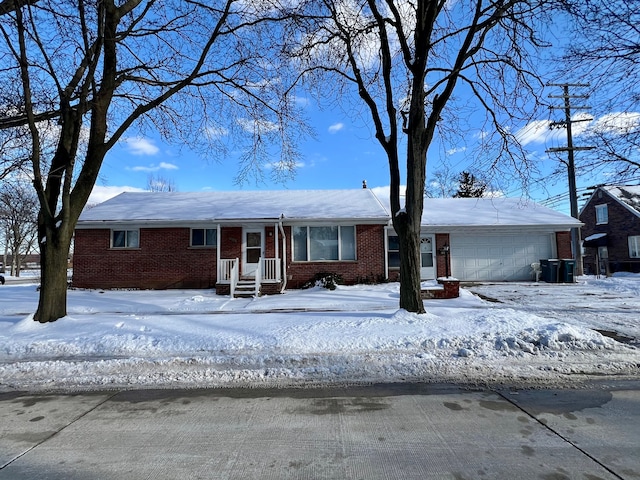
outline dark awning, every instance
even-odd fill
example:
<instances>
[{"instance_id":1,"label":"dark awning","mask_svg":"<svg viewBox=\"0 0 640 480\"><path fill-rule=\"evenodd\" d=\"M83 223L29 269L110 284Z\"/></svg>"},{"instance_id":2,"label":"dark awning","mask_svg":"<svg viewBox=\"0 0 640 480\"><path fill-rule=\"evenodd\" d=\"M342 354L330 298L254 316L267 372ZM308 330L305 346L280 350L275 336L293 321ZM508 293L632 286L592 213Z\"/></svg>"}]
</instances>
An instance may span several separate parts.
<instances>
[{"instance_id":1,"label":"dark awning","mask_svg":"<svg viewBox=\"0 0 640 480\"><path fill-rule=\"evenodd\" d=\"M597 233L589 236L584 239L583 242L584 247L590 247L595 248L609 245L608 244L608 238L606 233Z\"/></svg>"}]
</instances>

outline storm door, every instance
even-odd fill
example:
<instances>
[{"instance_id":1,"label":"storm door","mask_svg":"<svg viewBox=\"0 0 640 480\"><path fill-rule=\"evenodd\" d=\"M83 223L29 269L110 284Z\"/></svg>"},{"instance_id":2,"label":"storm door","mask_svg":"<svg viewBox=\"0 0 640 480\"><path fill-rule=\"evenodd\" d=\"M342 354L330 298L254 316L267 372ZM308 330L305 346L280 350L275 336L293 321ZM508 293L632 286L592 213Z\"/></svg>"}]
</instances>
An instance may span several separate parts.
<instances>
[{"instance_id":1,"label":"storm door","mask_svg":"<svg viewBox=\"0 0 640 480\"><path fill-rule=\"evenodd\" d=\"M243 231L243 242L242 275L245 276L254 276L263 251L263 239L264 237L262 228L245 228Z\"/></svg>"},{"instance_id":2,"label":"storm door","mask_svg":"<svg viewBox=\"0 0 640 480\"><path fill-rule=\"evenodd\" d=\"M420 241L420 245L421 267L420 272L421 280L435 279L434 258L434 247L435 241L433 235L422 235Z\"/></svg>"}]
</instances>

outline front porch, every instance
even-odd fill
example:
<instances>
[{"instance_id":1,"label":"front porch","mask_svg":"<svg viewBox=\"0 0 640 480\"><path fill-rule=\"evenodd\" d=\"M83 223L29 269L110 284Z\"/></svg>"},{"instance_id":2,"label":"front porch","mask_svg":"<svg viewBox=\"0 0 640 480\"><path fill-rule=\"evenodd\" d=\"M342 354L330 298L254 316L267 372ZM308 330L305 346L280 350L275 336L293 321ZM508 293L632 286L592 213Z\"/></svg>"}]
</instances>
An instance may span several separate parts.
<instances>
[{"instance_id":1,"label":"front porch","mask_svg":"<svg viewBox=\"0 0 640 480\"><path fill-rule=\"evenodd\" d=\"M248 297L281 293L285 286L282 273L282 262L280 258L264 258L260 257L256 263L255 270L248 274L243 275L240 269L241 262L239 258L229 259L220 259L218 263L218 267L216 287L216 293L220 295L229 295L232 297Z\"/></svg>"}]
</instances>

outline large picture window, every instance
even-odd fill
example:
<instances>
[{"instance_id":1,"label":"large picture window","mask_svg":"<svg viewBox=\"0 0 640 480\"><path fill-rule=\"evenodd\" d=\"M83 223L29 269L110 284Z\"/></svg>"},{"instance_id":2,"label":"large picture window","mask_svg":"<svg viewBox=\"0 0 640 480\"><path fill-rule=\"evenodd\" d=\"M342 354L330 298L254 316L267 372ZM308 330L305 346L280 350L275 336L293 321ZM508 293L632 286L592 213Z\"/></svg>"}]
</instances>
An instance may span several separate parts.
<instances>
[{"instance_id":1,"label":"large picture window","mask_svg":"<svg viewBox=\"0 0 640 480\"><path fill-rule=\"evenodd\" d=\"M629 236L628 239L629 253L629 257L632 258L640 258L640 236Z\"/></svg>"},{"instance_id":2,"label":"large picture window","mask_svg":"<svg viewBox=\"0 0 640 480\"><path fill-rule=\"evenodd\" d=\"M215 229L193 228L195 229L191 229L191 246L196 247L217 247L217 230Z\"/></svg>"},{"instance_id":3,"label":"large picture window","mask_svg":"<svg viewBox=\"0 0 640 480\"><path fill-rule=\"evenodd\" d=\"M355 226L295 226L293 229L293 251L294 261L335 261L356 260L356 245Z\"/></svg>"},{"instance_id":4,"label":"large picture window","mask_svg":"<svg viewBox=\"0 0 640 480\"><path fill-rule=\"evenodd\" d=\"M112 248L139 248L139 230L112 230Z\"/></svg>"}]
</instances>

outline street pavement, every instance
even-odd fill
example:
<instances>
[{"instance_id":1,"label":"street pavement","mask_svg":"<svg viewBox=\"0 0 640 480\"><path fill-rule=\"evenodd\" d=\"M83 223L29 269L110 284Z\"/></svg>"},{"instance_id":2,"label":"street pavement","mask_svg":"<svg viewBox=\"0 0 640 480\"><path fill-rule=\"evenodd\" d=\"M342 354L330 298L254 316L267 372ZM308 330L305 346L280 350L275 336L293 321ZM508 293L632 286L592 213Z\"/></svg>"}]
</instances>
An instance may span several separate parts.
<instances>
[{"instance_id":1,"label":"street pavement","mask_svg":"<svg viewBox=\"0 0 640 480\"><path fill-rule=\"evenodd\" d=\"M404 479L544 479L640 479L640 382L598 384L575 390L470 390L447 385L393 384L343 388L281 389L138 390L67 394L33 394L16 392L0 394L0 480L36 479Z\"/></svg>"}]
</instances>

